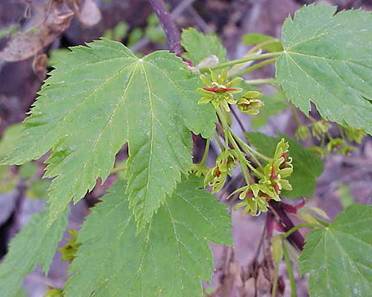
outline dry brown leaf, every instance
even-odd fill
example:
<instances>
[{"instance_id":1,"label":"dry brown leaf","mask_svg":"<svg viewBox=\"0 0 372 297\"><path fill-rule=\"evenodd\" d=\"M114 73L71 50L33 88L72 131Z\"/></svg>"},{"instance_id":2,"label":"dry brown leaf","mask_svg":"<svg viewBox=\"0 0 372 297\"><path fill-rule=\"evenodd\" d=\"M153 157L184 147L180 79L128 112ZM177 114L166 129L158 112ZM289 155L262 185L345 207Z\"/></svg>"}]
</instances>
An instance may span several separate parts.
<instances>
[{"instance_id":1,"label":"dry brown leaf","mask_svg":"<svg viewBox=\"0 0 372 297\"><path fill-rule=\"evenodd\" d=\"M68 3L71 1L57 0L51 0L44 8L44 16L40 22L23 31L16 33L0 53L0 59L10 62L23 60L31 57L38 53L43 48L53 42L58 35L68 28L71 20L74 14Z\"/></svg>"}]
</instances>

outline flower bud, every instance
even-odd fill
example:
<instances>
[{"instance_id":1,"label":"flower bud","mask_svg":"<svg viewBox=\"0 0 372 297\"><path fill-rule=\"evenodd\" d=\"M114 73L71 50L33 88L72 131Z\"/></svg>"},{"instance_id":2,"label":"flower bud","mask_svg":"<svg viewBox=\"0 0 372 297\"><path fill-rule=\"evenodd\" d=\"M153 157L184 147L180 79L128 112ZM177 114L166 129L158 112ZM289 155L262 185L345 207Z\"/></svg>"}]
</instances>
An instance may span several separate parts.
<instances>
[{"instance_id":1,"label":"flower bud","mask_svg":"<svg viewBox=\"0 0 372 297\"><path fill-rule=\"evenodd\" d=\"M242 112L249 115L255 115L259 114L260 110L263 106L264 105L262 101L259 99L247 99L244 97L243 97L239 99L237 103L238 109Z\"/></svg>"},{"instance_id":2,"label":"flower bud","mask_svg":"<svg viewBox=\"0 0 372 297\"><path fill-rule=\"evenodd\" d=\"M297 128L296 134L296 138L300 140L306 140L309 136L309 130L307 126L302 125Z\"/></svg>"},{"instance_id":3,"label":"flower bud","mask_svg":"<svg viewBox=\"0 0 372 297\"><path fill-rule=\"evenodd\" d=\"M363 141L362 140L366 134L363 129L358 129L350 127L349 128L348 126L343 128L345 134L347 138L350 142L355 142L359 144Z\"/></svg>"},{"instance_id":4,"label":"flower bud","mask_svg":"<svg viewBox=\"0 0 372 297\"><path fill-rule=\"evenodd\" d=\"M242 97L242 98L249 99L258 99L262 97L262 93L258 91L247 91Z\"/></svg>"},{"instance_id":5,"label":"flower bud","mask_svg":"<svg viewBox=\"0 0 372 297\"><path fill-rule=\"evenodd\" d=\"M316 122L315 122L312 127L312 133L315 138L320 139L327 133L329 128L330 128L330 124L323 120L321 120Z\"/></svg>"},{"instance_id":6,"label":"flower bud","mask_svg":"<svg viewBox=\"0 0 372 297\"><path fill-rule=\"evenodd\" d=\"M341 138L332 138L327 145L327 148L328 152L331 152L340 150L344 145L345 144L343 139Z\"/></svg>"}]
</instances>

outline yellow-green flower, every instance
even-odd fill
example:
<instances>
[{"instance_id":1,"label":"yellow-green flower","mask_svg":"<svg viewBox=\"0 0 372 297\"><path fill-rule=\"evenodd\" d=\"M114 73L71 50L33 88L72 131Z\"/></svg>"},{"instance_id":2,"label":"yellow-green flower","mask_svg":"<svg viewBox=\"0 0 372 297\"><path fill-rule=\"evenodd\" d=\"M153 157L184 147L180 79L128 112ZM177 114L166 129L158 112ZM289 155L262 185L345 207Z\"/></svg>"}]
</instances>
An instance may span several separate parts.
<instances>
[{"instance_id":1,"label":"yellow-green flower","mask_svg":"<svg viewBox=\"0 0 372 297\"><path fill-rule=\"evenodd\" d=\"M238 100L237 105L240 111L249 115L255 115L259 114L260 110L264 105L264 103L259 99L262 95L263 94L257 91L248 91Z\"/></svg>"},{"instance_id":2,"label":"yellow-green flower","mask_svg":"<svg viewBox=\"0 0 372 297\"><path fill-rule=\"evenodd\" d=\"M59 250L61 254L62 259L66 261L71 262L73 261L75 257L77 252L80 245L77 241L78 231L73 229L71 229L67 232L69 233L70 237L67 243L62 247Z\"/></svg>"},{"instance_id":3,"label":"yellow-green flower","mask_svg":"<svg viewBox=\"0 0 372 297\"><path fill-rule=\"evenodd\" d=\"M363 129L358 129L347 126L343 128L346 136L349 141L351 142L355 142L359 144L363 141L362 140L366 134Z\"/></svg>"},{"instance_id":4,"label":"yellow-green flower","mask_svg":"<svg viewBox=\"0 0 372 297\"><path fill-rule=\"evenodd\" d=\"M216 160L216 163L214 167L209 169L205 177L204 182L205 186L211 186L213 192L217 192L221 190L225 183L226 179L229 175L232 169L235 165L236 159L237 159L235 151L230 149L224 151L220 154Z\"/></svg>"},{"instance_id":5,"label":"yellow-green flower","mask_svg":"<svg viewBox=\"0 0 372 297\"><path fill-rule=\"evenodd\" d=\"M295 134L297 139L301 140L305 140L308 139L309 135L309 128L307 126L303 125L302 125L298 127Z\"/></svg>"},{"instance_id":6,"label":"yellow-green flower","mask_svg":"<svg viewBox=\"0 0 372 297\"><path fill-rule=\"evenodd\" d=\"M327 150L329 153L333 152L337 152L341 154L346 155L352 152L355 148L347 144L345 140L341 138L334 138L330 140L327 145Z\"/></svg>"},{"instance_id":7,"label":"yellow-green flower","mask_svg":"<svg viewBox=\"0 0 372 297\"><path fill-rule=\"evenodd\" d=\"M203 104L212 103L215 108L222 107L227 111L230 111L229 104L235 104L234 94L241 92L241 88L238 87L241 81L241 78L235 78L231 80L228 78L227 71L220 72L216 72L212 70L209 74L203 74L199 77L203 83L203 87L198 89L202 96L198 102L199 104Z\"/></svg>"},{"instance_id":8,"label":"yellow-green flower","mask_svg":"<svg viewBox=\"0 0 372 297\"><path fill-rule=\"evenodd\" d=\"M253 215L258 215L262 212L266 212L268 209L268 204L267 199L269 196L265 193L266 189L264 185L256 184L252 184L242 188L242 192L240 194L238 199L243 200L235 206L238 208L243 208L246 213Z\"/></svg>"},{"instance_id":9,"label":"yellow-green flower","mask_svg":"<svg viewBox=\"0 0 372 297\"><path fill-rule=\"evenodd\" d=\"M201 177L199 176L204 176L208 173L209 169L209 168L202 164L193 164L190 170L190 172L194 174L196 176Z\"/></svg>"},{"instance_id":10,"label":"yellow-green flower","mask_svg":"<svg viewBox=\"0 0 372 297\"><path fill-rule=\"evenodd\" d=\"M274 155L273 159L263 168L263 174L259 181L259 183L266 186L266 192L270 197L272 199L276 200L280 200L279 196L282 190L292 190L292 187L287 179L291 175L293 171L292 159L289 155L289 144L282 138L277 145Z\"/></svg>"},{"instance_id":11,"label":"yellow-green flower","mask_svg":"<svg viewBox=\"0 0 372 297\"><path fill-rule=\"evenodd\" d=\"M237 208L243 208L248 214L257 215L268 210L268 203L271 199L278 201L280 200L280 194L282 190L292 190L292 187L287 179L293 172L292 158L289 155L289 144L282 138L277 145L273 158L261 170L261 174L258 175L259 181L253 184L248 185L236 191L236 192L240 192L239 199L243 201L237 204Z\"/></svg>"},{"instance_id":12,"label":"yellow-green flower","mask_svg":"<svg viewBox=\"0 0 372 297\"><path fill-rule=\"evenodd\" d=\"M314 153L318 154L321 157L325 157L327 154L327 152L325 148L320 146L316 146L314 145L315 146L310 146L308 149Z\"/></svg>"},{"instance_id":13,"label":"yellow-green flower","mask_svg":"<svg viewBox=\"0 0 372 297\"><path fill-rule=\"evenodd\" d=\"M330 124L327 122L323 120L321 120L314 123L313 122L312 129L312 133L314 137L318 139L322 139L326 134L328 131L330 127Z\"/></svg>"}]
</instances>

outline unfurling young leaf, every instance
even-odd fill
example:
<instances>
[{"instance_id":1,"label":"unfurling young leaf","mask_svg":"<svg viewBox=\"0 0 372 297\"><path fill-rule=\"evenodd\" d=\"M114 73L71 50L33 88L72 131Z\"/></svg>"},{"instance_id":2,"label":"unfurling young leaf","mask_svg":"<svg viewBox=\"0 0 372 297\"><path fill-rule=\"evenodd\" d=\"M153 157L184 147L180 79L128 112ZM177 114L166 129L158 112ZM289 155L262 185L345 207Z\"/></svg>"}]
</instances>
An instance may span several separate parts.
<instances>
[{"instance_id":1,"label":"unfurling young leaf","mask_svg":"<svg viewBox=\"0 0 372 297\"><path fill-rule=\"evenodd\" d=\"M220 62L224 62L226 59L226 50L221 43L218 37L212 34L206 35L200 32L193 28L190 28L182 31L182 45L186 51L185 58L190 60L195 66L201 62L205 59L211 56L216 56Z\"/></svg>"},{"instance_id":2,"label":"unfurling young leaf","mask_svg":"<svg viewBox=\"0 0 372 297\"><path fill-rule=\"evenodd\" d=\"M138 58L120 43L107 40L99 40L84 46L74 47L70 53L60 56L50 77L46 81L40 92L40 96L32 110L32 114L18 130L18 136L11 138L11 142L3 144L7 149L1 159L1 164L21 164L29 160L38 158L52 149L46 176L54 178L49 189L50 221L54 220L67 206L70 200L77 202L94 186L98 177L104 180L109 175L114 163L115 156L124 143L128 142L129 152L127 193L139 226L148 223L156 210L174 190L181 177L181 173L186 173L191 166L191 131L209 138L214 132L215 113L210 105L201 106L197 104L199 96L196 91L199 85L199 79L190 73L180 59L171 53L164 51L155 52L141 59Z\"/></svg>"},{"instance_id":3,"label":"unfurling young leaf","mask_svg":"<svg viewBox=\"0 0 372 297\"><path fill-rule=\"evenodd\" d=\"M304 7L297 12L293 18L288 18L283 25L282 38L284 50L277 62L277 78L289 99L307 115L310 108L310 101L315 104L323 118L336 122L342 125L346 124L354 128L361 128L372 135L372 86L371 82L372 70L372 14L361 10L350 10L336 13L336 7L325 5L311 5Z\"/></svg>"},{"instance_id":4,"label":"unfurling young leaf","mask_svg":"<svg viewBox=\"0 0 372 297\"><path fill-rule=\"evenodd\" d=\"M163 205L154 216L150 228L145 232L137 234L133 216L128 207L128 202L125 197L124 184L120 181L112 188L111 193L105 196L88 218L79 234L78 241L82 244L70 269L70 278L67 283L65 290L65 297L85 297L93 295L97 297L120 296L132 297L145 296L178 297L190 296L199 297L203 296L202 280L206 280L210 278L213 266L211 252L208 246L210 242L225 244L231 244L230 219L225 206L221 204L209 193L201 189L202 183L200 179L192 178L180 183L172 197L167 198Z\"/></svg>"}]
</instances>

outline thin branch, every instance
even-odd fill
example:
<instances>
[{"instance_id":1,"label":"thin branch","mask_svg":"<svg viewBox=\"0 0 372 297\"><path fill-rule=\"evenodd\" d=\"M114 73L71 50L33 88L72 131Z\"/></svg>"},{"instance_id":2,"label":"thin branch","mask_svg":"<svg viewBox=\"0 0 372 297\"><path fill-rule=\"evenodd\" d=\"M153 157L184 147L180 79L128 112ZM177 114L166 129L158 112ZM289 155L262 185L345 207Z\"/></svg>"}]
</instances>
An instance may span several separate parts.
<instances>
[{"instance_id":1,"label":"thin branch","mask_svg":"<svg viewBox=\"0 0 372 297\"><path fill-rule=\"evenodd\" d=\"M180 16L181 16L183 12L187 9L192 7L192 3L196 1L194 0L184 0L178 4L170 14L172 20L174 20ZM141 40L134 44L131 48L131 50L135 52L139 51L149 44L151 42L149 38L145 37L144 36ZM160 29L160 24L159 27ZM1 64L0 66L1 68Z\"/></svg>"},{"instance_id":2,"label":"thin branch","mask_svg":"<svg viewBox=\"0 0 372 297\"><path fill-rule=\"evenodd\" d=\"M235 108L231 108L231 111L233 116L237 122L239 126L243 133L247 132L246 131L246 130L241 120L238 115L234 109Z\"/></svg>"},{"instance_id":3,"label":"thin branch","mask_svg":"<svg viewBox=\"0 0 372 297\"><path fill-rule=\"evenodd\" d=\"M173 21L171 16L166 9L165 4L163 0L148 0L157 16L159 20L166 35L168 43L169 49L177 55L179 56L182 54L182 50L180 40L180 33L178 29Z\"/></svg>"},{"instance_id":4,"label":"thin branch","mask_svg":"<svg viewBox=\"0 0 372 297\"><path fill-rule=\"evenodd\" d=\"M283 248L283 252L284 258L286 264L287 272L289 278L291 290L291 297L297 297L297 289L296 282L293 270L293 268L291 260L289 256L288 247L287 249L287 244L284 240L282 243Z\"/></svg>"},{"instance_id":5,"label":"thin branch","mask_svg":"<svg viewBox=\"0 0 372 297\"><path fill-rule=\"evenodd\" d=\"M215 69L221 69L233 66L235 65L244 64L251 61L261 60L263 59L276 57L280 56L283 52L274 52L274 53L254 54L249 55L245 56L244 57L239 59L233 60L218 64L215 66L210 68ZM202 68L201 71L209 71L209 68Z\"/></svg>"},{"instance_id":6,"label":"thin branch","mask_svg":"<svg viewBox=\"0 0 372 297\"><path fill-rule=\"evenodd\" d=\"M290 230L294 227L294 225L292 221L287 214L283 207L282 203L273 201L270 201L270 206L273 212L277 215L279 219L279 223L280 223L284 230L284 232L288 232ZM299 250L303 250L304 244L304 238L300 232L299 231L295 231L287 237L288 241Z\"/></svg>"},{"instance_id":7,"label":"thin branch","mask_svg":"<svg viewBox=\"0 0 372 297\"><path fill-rule=\"evenodd\" d=\"M196 24L202 31L202 32L207 33L213 32L212 28L208 25L195 9L191 6L189 6L187 10L188 13L193 17Z\"/></svg>"}]
</instances>

